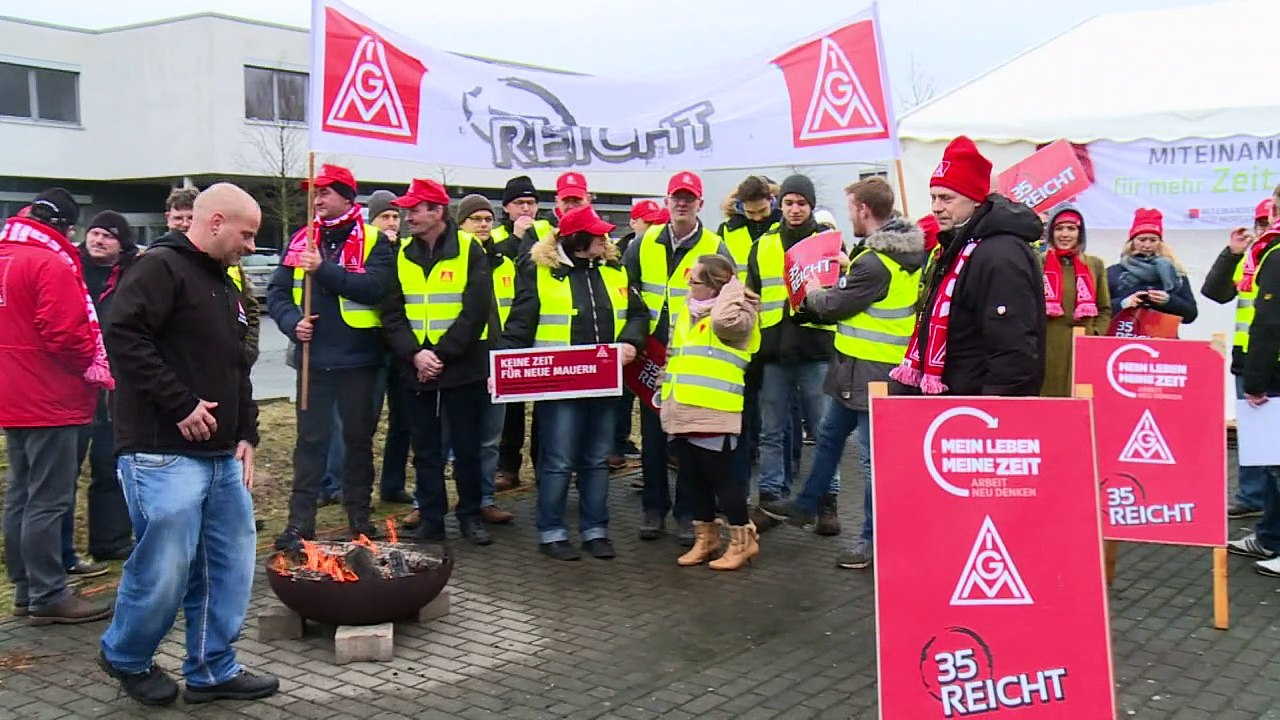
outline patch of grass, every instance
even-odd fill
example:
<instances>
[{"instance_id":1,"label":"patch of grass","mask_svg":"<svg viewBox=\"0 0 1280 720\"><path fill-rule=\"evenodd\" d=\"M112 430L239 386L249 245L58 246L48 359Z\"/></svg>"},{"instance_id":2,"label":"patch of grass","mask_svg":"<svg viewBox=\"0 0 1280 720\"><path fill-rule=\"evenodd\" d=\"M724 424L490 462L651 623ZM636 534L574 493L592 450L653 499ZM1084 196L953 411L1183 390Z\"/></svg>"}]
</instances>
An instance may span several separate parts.
<instances>
[{"instance_id":1,"label":"patch of grass","mask_svg":"<svg viewBox=\"0 0 1280 720\"><path fill-rule=\"evenodd\" d=\"M257 449L255 488L253 492L256 516L266 524L258 539L260 553L266 550L286 525L293 467L292 457L296 439L295 404L287 400L261 401L259 421L261 441ZM387 421L385 409L374 438L375 485L374 490L374 524L382 530L388 517L399 519L413 509L407 505L379 505L377 498L377 477L380 473ZM87 545L87 507L88 465L86 461L79 479L76 505L75 544L82 551ZM345 532L347 521L343 507L330 506L317 511L317 529L320 536L333 536ZM117 585L123 561L109 562L111 570L107 575L87 581L79 587L81 594L92 595L109 591ZM12 606L13 589L6 572L0 574L0 617L4 617ZM533 469L527 451L521 473L526 483L507 495L515 495L532 490ZM0 433L0 498L7 483L8 456L4 437ZM451 506L456 500L456 492L449 481L446 485ZM2 537L0 537L0 571L4 570ZM410 487L415 479L411 466L408 472ZM639 428L638 413L633 419L633 427ZM527 418L526 427L532 422Z\"/></svg>"}]
</instances>

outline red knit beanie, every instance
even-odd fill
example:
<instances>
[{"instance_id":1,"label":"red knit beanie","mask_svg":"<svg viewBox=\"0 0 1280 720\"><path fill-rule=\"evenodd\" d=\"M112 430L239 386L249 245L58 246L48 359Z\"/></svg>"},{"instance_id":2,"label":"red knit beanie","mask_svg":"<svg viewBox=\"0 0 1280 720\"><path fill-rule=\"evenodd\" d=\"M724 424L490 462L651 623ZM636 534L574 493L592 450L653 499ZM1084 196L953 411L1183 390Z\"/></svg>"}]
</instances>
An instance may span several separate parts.
<instances>
[{"instance_id":1,"label":"red knit beanie","mask_svg":"<svg viewBox=\"0 0 1280 720\"><path fill-rule=\"evenodd\" d=\"M1138 208L1135 213L1129 236L1130 240L1141 234L1150 233L1162 237L1163 231L1162 213L1157 209Z\"/></svg>"},{"instance_id":2,"label":"red knit beanie","mask_svg":"<svg viewBox=\"0 0 1280 720\"><path fill-rule=\"evenodd\" d=\"M992 163L981 155L972 140L965 136L961 136L954 139L945 150L942 160L937 167L930 182L930 187L944 187L977 202L983 202L991 192L991 181Z\"/></svg>"}]
</instances>

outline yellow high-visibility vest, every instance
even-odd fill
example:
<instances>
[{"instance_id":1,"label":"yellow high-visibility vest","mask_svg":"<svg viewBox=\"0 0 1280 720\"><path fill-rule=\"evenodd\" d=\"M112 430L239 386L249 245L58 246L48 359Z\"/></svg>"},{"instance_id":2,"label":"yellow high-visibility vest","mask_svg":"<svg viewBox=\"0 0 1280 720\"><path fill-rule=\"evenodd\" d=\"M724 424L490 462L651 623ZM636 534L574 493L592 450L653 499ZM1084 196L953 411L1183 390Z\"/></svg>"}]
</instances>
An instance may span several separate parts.
<instances>
[{"instance_id":1,"label":"yellow high-visibility vest","mask_svg":"<svg viewBox=\"0 0 1280 720\"><path fill-rule=\"evenodd\" d=\"M1258 292L1257 279L1261 273L1263 264L1280 243L1273 242L1263 253L1255 269L1254 282L1251 289L1247 291L1238 290L1237 299L1233 345L1240 348L1242 352L1247 354L1249 346L1249 330L1256 314L1255 304ZM1237 265L1233 275L1233 282L1238 284L1243 277L1245 263L1242 259Z\"/></svg>"},{"instance_id":2,"label":"yellow high-visibility vest","mask_svg":"<svg viewBox=\"0 0 1280 720\"><path fill-rule=\"evenodd\" d=\"M664 402L673 397L680 404L727 412L741 412L744 406L745 372L753 354L758 350L760 343L760 332L758 323L753 327L748 350L740 350L725 343L713 332L709 315L702 318L696 323L692 323L688 311L683 311L674 323L661 397Z\"/></svg>"},{"instance_id":3,"label":"yellow high-visibility vest","mask_svg":"<svg viewBox=\"0 0 1280 720\"><path fill-rule=\"evenodd\" d=\"M760 325L762 329L769 328L781 322L784 317L784 309L790 302L787 290L787 280L785 276L785 255L780 232L774 228L756 240L756 256L761 285ZM834 332L835 324L804 323L804 327Z\"/></svg>"},{"instance_id":4,"label":"yellow high-visibility vest","mask_svg":"<svg viewBox=\"0 0 1280 720\"><path fill-rule=\"evenodd\" d=\"M895 364L902 363L915 325L915 308L919 290L920 270L909 272L888 255L864 248L854 259L867 252L874 252L890 273L890 285L885 298L873 304L865 310L837 323L837 332L834 343L836 350L847 356L868 361Z\"/></svg>"},{"instance_id":5,"label":"yellow high-visibility vest","mask_svg":"<svg viewBox=\"0 0 1280 720\"><path fill-rule=\"evenodd\" d=\"M238 291L243 292L243 279L240 267L238 266L229 266L226 271L228 276Z\"/></svg>"},{"instance_id":6,"label":"yellow high-visibility vest","mask_svg":"<svg viewBox=\"0 0 1280 720\"><path fill-rule=\"evenodd\" d=\"M429 276L423 267L409 259L403 250L398 256L397 272L405 300L405 316L420 344L427 340L436 344L459 317L463 307L463 293L468 279L470 247L472 242L478 242L468 233L459 230L457 235L459 251L456 257L438 260L432 267Z\"/></svg>"},{"instance_id":7,"label":"yellow high-visibility vest","mask_svg":"<svg viewBox=\"0 0 1280 720\"><path fill-rule=\"evenodd\" d=\"M537 269L537 290L539 301L539 315L534 342L534 347L561 347L571 345L572 320L581 312L574 305L569 276L556 278L549 267L539 265ZM625 268L600 264L597 269L607 289L614 319L614 336L601 341L609 343L615 342L625 325L629 300L629 287Z\"/></svg>"},{"instance_id":8,"label":"yellow high-visibility vest","mask_svg":"<svg viewBox=\"0 0 1280 720\"><path fill-rule=\"evenodd\" d=\"M648 229L640 240L639 255L641 273L640 282L642 298L650 313L649 333L655 332L664 304L667 308L669 318L674 318L684 310L687 298L689 273L700 256L717 253L721 244L720 237L703 227L701 236L676 267L668 273L667 262L667 249L657 239L667 225L657 225Z\"/></svg>"},{"instance_id":9,"label":"yellow high-visibility vest","mask_svg":"<svg viewBox=\"0 0 1280 720\"><path fill-rule=\"evenodd\" d=\"M380 311L375 307L362 304L339 295L339 309L341 318L350 327L356 329L368 329L381 327ZM294 267L292 296L295 306L303 308L303 290L305 271L300 267ZM363 260L367 261L379 237L380 231L372 225L364 224L364 237Z\"/></svg>"},{"instance_id":10,"label":"yellow high-visibility vest","mask_svg":"<svg viewBox=\"0 0 1280 720\"><path fill-rule=\"evenodd\" d=\"M737 267L737 272L740 280L745 281L751 248L755 241L751 237L749 227L744 226L731 230L726 227L722 235L725 246L733 257ZM768 230L772 231L777 229L778 223L774 223Z\"/></svg>"},{"instance_id":11,"label":"yellow high-visibility vest","mask_svg":"<svg viewBox=\"0 0 1280 720\"><path fill-rule=\"evenodd\" d=\"M494 290L495 301L499 317L499 328L503 328L510 313L515 294L515 287L516 267L514 261L504 256L498 266L492 269L492 283Z\"/></svg>"}]
</instances>

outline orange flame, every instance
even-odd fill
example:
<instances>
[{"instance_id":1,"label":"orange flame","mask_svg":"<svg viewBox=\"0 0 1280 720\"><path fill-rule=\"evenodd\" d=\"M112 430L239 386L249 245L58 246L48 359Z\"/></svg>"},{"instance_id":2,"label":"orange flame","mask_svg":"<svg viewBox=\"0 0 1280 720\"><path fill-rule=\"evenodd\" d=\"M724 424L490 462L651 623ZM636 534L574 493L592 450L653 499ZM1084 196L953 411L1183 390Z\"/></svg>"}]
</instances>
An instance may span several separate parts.
<instances>
[{"instance_id":1,"label":"orange flame","mask_svg":"<svg viewBox=\"0 0 1280 720\"><path fill-rule=\"evenodd\" d=\"M388 536L391 543L396 545L398 542L398 536L394 519L395 518L389 517L386 520L386 524L388 531Z\"/></svg>"},{"instance_id":2,"label":"orange flame","mask_svg":"<svg viewBox=\"0 0 1280 720\"><path fill-rule=\"evenodd\" d=\"M365 547L374 553L377 553L377 546L363 534L360 534L357 538L351 541L353 545L361 546Z\"/></svg>"},{"instance_id":3,"label":"orange flame","mask_svg":"<svg viewBox=\"0 0 1280 720\"><path fill-rule=\"evenodd\" d=\"M359 576L347 568L341 558L329 555L321 551L318 546L309 541L303 540L302 543L307 562L301 567L305 569L329 575L334 581L339 582L357 581ZM364 542L368 542L366 537Z\"/></svg>"},{"instance_id":4,"label":"orange flame","mask_svg":"<svg viewBox=\"0 0 1280 720\"><path fill-rule=\"evenodd\" d=\"M283 576L288 576L292 573L288 572L288 567L283 554L277 553L270 564L271 569Z\"/></svg>"}]
</instances>

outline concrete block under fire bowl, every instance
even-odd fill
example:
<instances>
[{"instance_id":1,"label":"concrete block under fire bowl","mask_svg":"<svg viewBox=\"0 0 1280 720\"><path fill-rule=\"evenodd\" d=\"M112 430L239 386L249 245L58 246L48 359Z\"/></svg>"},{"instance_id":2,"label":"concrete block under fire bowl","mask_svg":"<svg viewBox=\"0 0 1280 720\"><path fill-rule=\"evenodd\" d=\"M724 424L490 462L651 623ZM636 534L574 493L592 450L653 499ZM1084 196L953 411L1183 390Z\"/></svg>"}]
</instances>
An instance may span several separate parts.
<instances>
[{"instance_id":1,"label":"concrete block under fire bowl","mask_svg":"<svg viewBox=\"0 0 1280 720\"><path fill-rule=\"evenodd\" d=\"M420 610L438 596L448 583L454 564L452 554L442 547L395 543L304 541L303 547L275 552L266 559L266 568L269 585L282 603L305 619L332 626L370 625L416 618Z\"/></svg>"}]
</instances>

